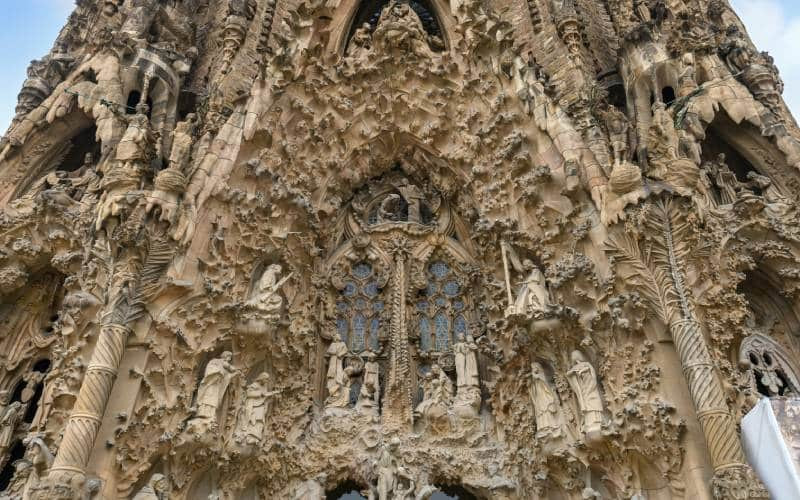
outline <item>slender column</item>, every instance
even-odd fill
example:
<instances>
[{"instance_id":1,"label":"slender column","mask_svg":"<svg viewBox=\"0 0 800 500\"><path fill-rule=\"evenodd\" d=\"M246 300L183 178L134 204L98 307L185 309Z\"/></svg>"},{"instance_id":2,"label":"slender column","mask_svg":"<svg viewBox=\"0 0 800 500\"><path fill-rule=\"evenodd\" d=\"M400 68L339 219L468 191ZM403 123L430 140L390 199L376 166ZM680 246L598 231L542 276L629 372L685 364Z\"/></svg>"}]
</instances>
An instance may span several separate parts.
<instances>
[{"instance_id":1,"label":"slender column","mask_svg":"<svg viewBox=\"0 0 800 500\"><path fill-rule=\"evenodd\" d=\"M383 422L385 428L393 430L404 430L410 428L413 423L412 408L413 402L410 381L410 374L409 345L405 320L406 314L406 288L405 253L399 250L395 256L395 267L392 282L392 311L390 329L390 339L391 351L389 381L384 405Z\"/></svg>"},{"instance_id":2,"label":"slender column","mask_svg":"<svg viewBox=\"0 0 800 500\"><path fill-rule=\"evenodd\" d=\"M74 474L83 474L93 448L119 367L130 330L126 325L110 324L102 327L75 404L69 419L60 445L51 470L51 475Z\"/></svg>"}]
</instances>

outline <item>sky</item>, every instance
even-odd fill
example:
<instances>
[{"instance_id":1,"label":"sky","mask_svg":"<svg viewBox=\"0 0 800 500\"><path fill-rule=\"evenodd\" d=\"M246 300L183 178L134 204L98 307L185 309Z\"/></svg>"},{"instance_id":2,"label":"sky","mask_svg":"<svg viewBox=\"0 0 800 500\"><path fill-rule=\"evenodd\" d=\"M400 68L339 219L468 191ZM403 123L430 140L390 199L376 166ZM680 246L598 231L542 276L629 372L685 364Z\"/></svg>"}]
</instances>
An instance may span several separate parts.
<instances>
[{"instance_id":1,"label":"sky","mask_svg":"<svg viewBox=\"0 0 800 500\"><path fill-rule=\"evenodd\" d=\"M74 0L0 0L0 54L5 69L0 74L0 132L5 131L13 116L17 95L26 76L26 69L31 60L39 58L48 53L60 29L64 24L73 7ZM784 96L791 109L796 113L800 113L800 57L796 57L795 51L800 50L800 0L728 0L746 24L750 35L760 50L767 50L773 55L786 86Z\"/></svg>"}]
</instances>

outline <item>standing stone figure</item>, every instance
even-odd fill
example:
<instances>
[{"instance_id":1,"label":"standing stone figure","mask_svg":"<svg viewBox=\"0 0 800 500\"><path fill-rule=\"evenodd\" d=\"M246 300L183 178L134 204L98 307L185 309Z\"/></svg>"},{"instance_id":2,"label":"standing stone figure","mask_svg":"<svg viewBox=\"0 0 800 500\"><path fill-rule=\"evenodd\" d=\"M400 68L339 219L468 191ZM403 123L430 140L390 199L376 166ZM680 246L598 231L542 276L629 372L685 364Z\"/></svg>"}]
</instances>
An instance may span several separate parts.
<instances>
[{"instance_id":1,"label":"standing stone figure","mask_svg":"<svg viewBox=\"0 0 800 500\"><path fill-rule=\"evenodd\" d=\"M603 114L605 125L612 148L614 159L614 164L619 165L624 161L628 148L628 132L630 125L625 115L613 105L608 105L607 109Z\"/></svg>"},{"instance_id":2,"label":"standing stone figure","mask_svg":"<svg viewBox=\"0 0 800 500\"><path fill-rule=\"evenodd\" d=\"M235 374L235 370L231 364L232 358L232 353L228 351L224 351L220 358L214 359L209 362L206 368L205 373L198 390L197 399L197 408L196 419L206 420L210 423L216 422L217 412L223 400L231 380Z\"/></svg>"},{"instance_id":3,"label":"standing stone figure","mask_svg":"<svg viewBox=\"0 0 800 500\"><path fill-rule=\"evenodd\" d=\"M393 438L387 446L383 447L379 457L375 463L375 471L377 478L377 488L378 500L389 500L397 484L398 478L398 466L397 461L394 455L400 443L398 438Z\"/></svg>"},{"instance_id":4,"label":"standing stone figure","mask_svg":"<svg viewBox=\"0 0 800 500\"><path fill-rule=\"evenodd\" d=\"M563 422L559 410L559 402L554 392L547 379L541 364L534 361L531 365L531 385L529 391L530 396L534 409L537 430L536 435L536 439L561 437L562 433Z\"/></svg>"},{"instance_id":5,"label":"standing stone figure","mask_svg":"<svg viewBox=\"0 0 800 500\"><path fill-rule=\"evenodd\" d=\"M132 500L165 500L167 497L167 481L165 476L159 473L154 473L147 484L134 496Z\"/></svg>"},{"instance_id":6,"label":"standing stone figure","mask_svg":"<svg viewBox=\"0 0 800 500\"><path fill-rule=\"evenodd\" d=\"M479 386L479 378L476 353L477 347L471 334L467 334L465 338L460 338L453 347L455 356L455 365L457 377L457 388L459 391L463 388Z\"/></svg>"},{"instance_id":7,"label":"standing stone figure","mask_svg":"<svg viewBox=\"0 0 800 500\"><path fill-rule=\"evenodd\" d=\"M6 407L0 419L0 460L3 460L11 445L16 429L17 425L23 414L23 406L21 402L17 401Z\"/></svg>"},{"instance_id":8,"label":"standing stone figure","mask_svg":"<svg viewBox=\"0 0 800 500\"><path fill-rule=\"evenodd\" d=\"M567 373L567 378L577 398L580 411L582 415L582 428L584 436L595 436L600 432L603 419L603 405L594 368L580 351L574 350L571 355L573 366Z\"/></svg>"},{"instance_id":9,"label":"standing stone figure","mask_svg":"<svg viewBox=\"0 0 800 500\"><path fill-rule=\"evenodd\" d=\"M261 442L269 406L268 403L269 398L281 392L279 391L267 391L270 377L267 373L261 373L246 389L244 406L239 425L239 430L236 437L237 442L244 443L248 445L256 445Z\"/></svg>"},{"instance_id":10,"label":"standing stone figure","mask_svg":"<svg viewBox=\"0 0 800 500\"><path fill-rule=\"evenodd\" d=\"M333 408L344 408L348 406L349 402L350 375L348 370L344 366L345 358L349 352L346 344L337 338L329 347L327 353L330 358L328 367L326 387L328 392L328 396L326 400L326 407Z\"/></svg>"},{"instance_id":11,"label":"standing stone figure","mask_svg":"<svg viewBox=\"0 0 800 500\"><path fill-rule=\"evenodd\" d=\"M379 365L376 360L376 354L368 350L364 355L367 359L364 365L364 369L363 382L360 389L358 405L358 409L377 409L378 407L380 392Z\"/></svg>"}]
</instances>

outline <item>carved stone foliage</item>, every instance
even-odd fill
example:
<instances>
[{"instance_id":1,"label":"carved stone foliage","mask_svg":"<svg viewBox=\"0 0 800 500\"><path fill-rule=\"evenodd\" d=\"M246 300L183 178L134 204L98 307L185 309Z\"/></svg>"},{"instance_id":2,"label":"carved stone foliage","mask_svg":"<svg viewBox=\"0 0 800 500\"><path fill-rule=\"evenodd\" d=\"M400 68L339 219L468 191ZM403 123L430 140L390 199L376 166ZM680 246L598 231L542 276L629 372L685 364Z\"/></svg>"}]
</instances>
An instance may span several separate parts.
<instances>
[{"instance_id":1,"label":"carved stone foliage","mask_svg":"<svg viewBox=\"0 0 800 500\"><path fill-rule=\"evenodd\" d=\"M744 459L737 422L758 396L793 396L800 390L797 301L800 288L800 218L798 214L800 135L781 98L782 82L770 56L756 50L725 2L655 1L300 0L134 1L78 2L52 53L31 65L14 121L0 144L0 472L2 494L12 498L322 499L352 492L381 500L426 500L437 492L474 498L765 498L765 492Z\"/></svg>"}]
</instances>

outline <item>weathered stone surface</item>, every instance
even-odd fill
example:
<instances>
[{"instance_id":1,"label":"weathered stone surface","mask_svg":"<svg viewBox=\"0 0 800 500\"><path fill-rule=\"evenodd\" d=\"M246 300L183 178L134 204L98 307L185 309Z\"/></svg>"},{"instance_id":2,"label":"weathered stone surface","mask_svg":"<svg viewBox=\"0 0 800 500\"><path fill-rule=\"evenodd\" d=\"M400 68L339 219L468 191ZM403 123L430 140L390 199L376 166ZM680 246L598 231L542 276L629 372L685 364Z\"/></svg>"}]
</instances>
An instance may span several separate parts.
<instances>
[{"instance_id":1,"label":"weathered stone surface","mask_svg":"<svg viewBox=\"0 0 800 500\"><path fill-rule=\"evenodd\" d=\"M766 498L766 493L744 460L737 423L759 395L786 396L800 393L800 212L800 134L781 97L783 84L771 58L753 47L738 19L723 0L496 0L165 0L80 0L50 54L31 64L14 121L0 144L0 464L4 498L320 499L355 490L371 500L424 500L439 490L467 499Z\"/></svg>"}]
</instances>

